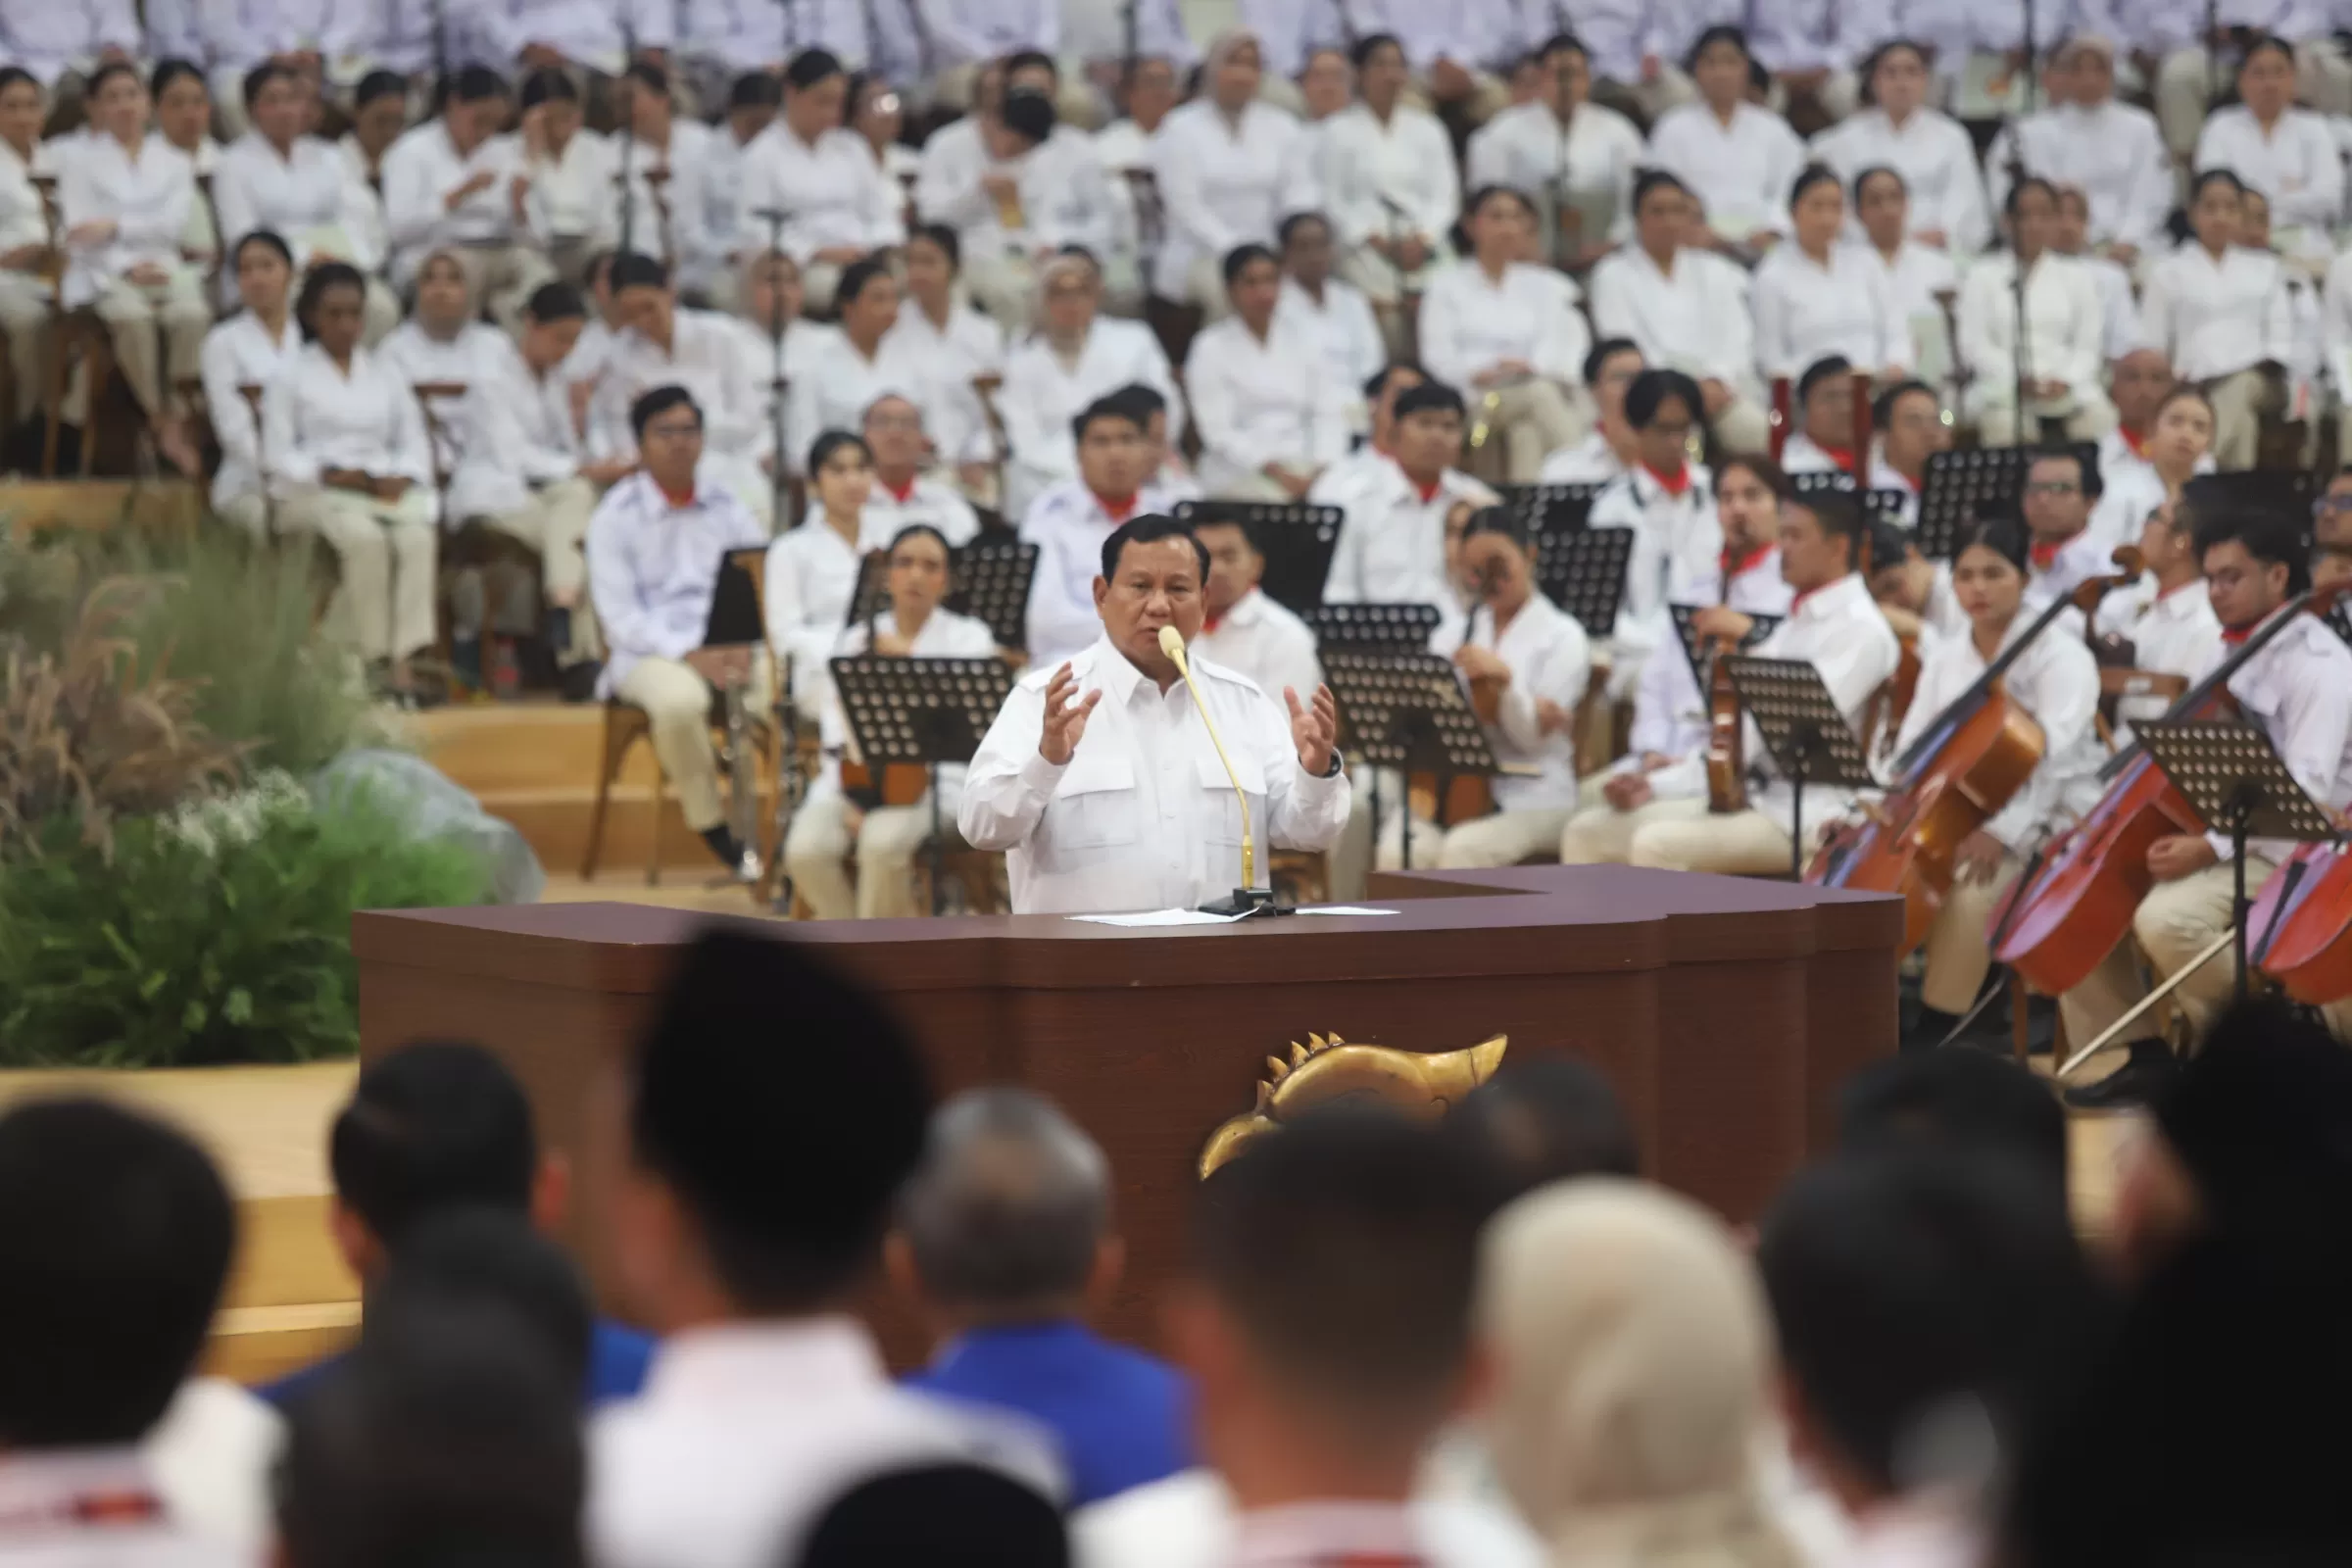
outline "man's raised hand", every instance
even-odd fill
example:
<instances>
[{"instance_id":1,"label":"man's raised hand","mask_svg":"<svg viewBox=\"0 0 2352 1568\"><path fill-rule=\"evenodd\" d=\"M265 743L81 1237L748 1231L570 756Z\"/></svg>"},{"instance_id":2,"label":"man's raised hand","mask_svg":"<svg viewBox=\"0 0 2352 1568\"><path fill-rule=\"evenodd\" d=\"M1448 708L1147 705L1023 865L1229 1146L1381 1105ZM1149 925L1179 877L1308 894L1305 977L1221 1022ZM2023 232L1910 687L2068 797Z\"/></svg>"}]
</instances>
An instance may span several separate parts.
<instances>
[{"instance_id":1,"label":"man's raised hand","mask_svg":"<svg viewBox=\"0 0 2352 1568\"><path fill-rule=\"evenodd\" d=\"M1039 751L1041 756L1054 766L1061 766L1069 762L1084 732L1088 717L1102 697L1100 689L1087 693L1082 700L1073 701L1077 684L1070 664L1065 662L1050 680L1046 693L1046 705Z\"/></svg>"}]
</instances>

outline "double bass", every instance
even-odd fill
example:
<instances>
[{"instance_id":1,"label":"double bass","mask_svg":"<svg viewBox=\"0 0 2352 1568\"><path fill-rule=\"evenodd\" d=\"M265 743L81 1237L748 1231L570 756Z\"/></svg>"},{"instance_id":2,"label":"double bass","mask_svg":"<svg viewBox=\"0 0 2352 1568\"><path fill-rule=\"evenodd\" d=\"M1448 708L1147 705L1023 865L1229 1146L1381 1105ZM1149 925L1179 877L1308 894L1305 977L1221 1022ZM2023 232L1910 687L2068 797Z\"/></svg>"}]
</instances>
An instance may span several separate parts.
<instances>
[{"instance_id":1,"label":"double bass","mask_svg":"<svg viewBox=\"0 0 2352 1568\"><path fill-rule=\"evenodd\" d=\"M1999 812L2030 778L2044 756L2045 736L2040 724L2006 693L2005 673L2069 608L2087 614L2105 593L2135 580L2141 565L2137 552L2125 547L2113 556L2120 573L2089 579L2044 609L1925 730L1894 763L1895 781L1883 801L1864 808L1860 817L1832 830L1804 876L1810 885L1900 894L1905 902L1904 953L1924 943L1954 879L1953 858L1961 844Z\"/></svg>"},{"instance_id":2,"label":"double bass","mask_svg":"<svg viewBox=\"0 0 2352 1568\"><path fill-rule=\"evenodd\" d=\"M2154 883L2145 858L2155 840L2176 835L2203 835L2208 826L2138 743L2110 760L2100 775L2108 787L2099 802L2052 851L2032 879L2021 878L1993 916L1996 960L2008 964L2036 992L2057 996L2082 983L2129 932L2136 909ZM2227 681L2306 612L2323 613L2347 585L2311 590L2289 602L2166 711L2166 720L2225 718L2237 713Z\"/></svg>"}]
</instances>

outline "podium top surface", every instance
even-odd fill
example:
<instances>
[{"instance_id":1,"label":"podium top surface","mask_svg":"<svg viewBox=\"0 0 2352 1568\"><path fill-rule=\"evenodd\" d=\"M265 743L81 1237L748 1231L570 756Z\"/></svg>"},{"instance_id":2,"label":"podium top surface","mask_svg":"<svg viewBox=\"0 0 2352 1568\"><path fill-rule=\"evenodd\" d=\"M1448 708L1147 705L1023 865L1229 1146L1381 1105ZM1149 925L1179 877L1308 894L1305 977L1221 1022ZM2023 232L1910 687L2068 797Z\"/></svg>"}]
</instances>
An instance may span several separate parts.
<instances>
[{"instance_id":1,"label":"podium top surface","mask_svg":"<svg viewBox=\"0 0 2352 1568\"><path fill-rule=\"evenodd\" d=\"M1888 946L1900 932L1900 899L1781 882L1612 866L1535 865L1482 871L1381 873L1364 906L1396 909L1395 915L1261 918L1229 924L1165 928L1113 927L1047 914L793 923L614 902L362 912L353 917L353 950L361 962L431 970L435 976L521 980L612 993L649 993L662 987L670 952L715 919L779 939L822 944L850 970L884 992L1008 987L1054 990L1180 986L1297 978L1307 969L1325 981L1639 970L1688 962L1733 962Z\"/></svg>"}]
</instances>

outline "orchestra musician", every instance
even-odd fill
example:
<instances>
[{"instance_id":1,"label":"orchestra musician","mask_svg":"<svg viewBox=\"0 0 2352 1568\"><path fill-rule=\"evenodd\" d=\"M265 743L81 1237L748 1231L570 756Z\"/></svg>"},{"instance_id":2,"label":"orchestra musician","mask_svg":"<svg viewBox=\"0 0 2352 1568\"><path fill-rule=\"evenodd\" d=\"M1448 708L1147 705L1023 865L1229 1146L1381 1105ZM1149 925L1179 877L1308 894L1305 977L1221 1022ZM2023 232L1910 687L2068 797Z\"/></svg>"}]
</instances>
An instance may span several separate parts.
<instances>
[{"instance_id":1,"label":"orchestra musician","mask_svg":"<svg viewBox=\"0 0 2352 1568\"><path fill-rule=\"evenodd\" d=\"M1989 968L1988 922L2000 893L2015 877L2037 836L2078 816L2098 800L2097 771L2104 756L2093 725L2099 694L2098 669L2086 644L2060 625L2044 631L2021 651L2002 676L2002 691L2042 730L2041 758L2025 784L1953 853L1953 879L1928 937L1917 1038L1930 1046L1945 1039L1975 1004ZM2028 545L2022 526L2006 519L1979 523L1965 536L1950 572L1953 591L1970 626L1967 635L1936 639L1923 650L1920 677L1895 744L1899 756L1931 732L1954 703L1971 693L1993 661L2034 624L2035 614L2024 609Z\"/></svg>"},{"instance_id":2,"label":"orchestra musician","mask_svg":"<svg viewBox=\"0 0 2352 1568\"><path fill-rule=\"evenodd\" d=\"M1261 589L1266 560L1251 527L1239 517L1196 518L1192 530L1210 556L1202 629L1193 647L1198 655L1252 679L1267 693L1291 688L1308 692L1323 682L1315 635L1303 620Z\"/></svg>"},{"instance_id":3,"label":"orchestra musician","mask_svg":"<svg viewBox=\"0 0 2352 1568\"><path fill-rule=\"evenodd\" d=\"M1689 660L1677 649L1665 649L1644 663L1636 697L1628 755L1583 782L1578 812L1563 829L1561 858L1568 863L1625 862L1634 832L1679 797L1657 795L1652 779L1663 770L1705 748L1709 734L1708 702ZM1681 579L1669 596L1670 603L1698 608L1720 605L1750 615L1786 616L1793 594L1782 572L1778 542L1782 505L1795 494L1786 474L1766 456L1742 454L1724 458L1717 479L1715 502L1725 547L1714 570Z\"/></svg>"},{"instance_id":4,"label":"orchestra musician","mask_svg":"<svg viewBox=\"0 0 2352 1568\"><path fill-rule=\"evenodd\" d=\"M1902 644L1924 648L1932 638L1963 636L1969 624L1951 586L1951 564L1927 558L1911 531L1882 518L1871 523L1871 591L1883 614Z\"/></svg>"},{"instance_id":5,"label":"orchestra musician","mask_svg":"<svg viewBox=\"0 0 2352 1568\"><path fill-rule=\"evenodd\" d=\"M2143 569L2137 582L2105 596L2093 617L2093 635L2131 648L2131 665L2142 672L2189 681L2216 662L2224 631L2213 612L2193 535L2180 503L2168 499L2148 514L2137 539ZM2119 747L2131 745L2131 724L2163 715L2172 699L2160 693L2124 694L2117 705L2114 740Z\"/></svg>"},{"instance_id":6,"label":"orchestra musician","mask_svg":"<svg viewBox=\"0 0 2352 1568\"><path fill-rule=\"evenodd\" d=\"M2340 469L2330 480L2324 494L2313 504L2315 556L2313 567L2315 582L2331 584L2352 577L2352 466Z\"/></svg>"},{"instance_id":7,"label":"orchestra musician","mask_svg":"<svg viewBox=\"0 0 2352 1568\"><path fill-rule=\"evenodd\" d=\"M2037 454L2027 468L2021 507L2030 536L2028 600L2036 609L2072 592L2077 586L2107 569L2115 546L2122 542L2088 526L2101 492L2099 469L2087 448L2060 448Z\"/></svg>"},{"instance_id":8,"label":"orchestra musician","mask_svg":"<svg viewBox=\"0 0 2352 1568\"><path fill-rule=\"evenodd\" d=\"M2301 615L2228 678L2227 686L2246 720L2263 731L2305 792L2331 813L2352 806L2352 651L2316 616ZM2224 628L2222 651L2208 672L2308 587L2307 557L2294 520L2277 514L2210 506L2193 494L2183 499L2214 612ZM2228 835L2170 834L2149 847L2146 864L2156 881L2133 914L2132 933L2151 969L2167 978L2213 944L2231 924L2234 879ZM2112 951L2093 973L2060 1000L2069 1039L2085 1045L2111 1027L2148 993L2129 941ZM2066 1092L2069 1103L2085 1109L2139 1103L2169 1080L2175 1063L2151 1022L2144 1018L2125 1063L2104 1080ZM2226 946L2173 993L2193 1032L2199 1035L2235 989L2234 956ZM2246 882L2250 898L2293 846L2256 840L2249 844Z\"/></svg>"}]
</instances>

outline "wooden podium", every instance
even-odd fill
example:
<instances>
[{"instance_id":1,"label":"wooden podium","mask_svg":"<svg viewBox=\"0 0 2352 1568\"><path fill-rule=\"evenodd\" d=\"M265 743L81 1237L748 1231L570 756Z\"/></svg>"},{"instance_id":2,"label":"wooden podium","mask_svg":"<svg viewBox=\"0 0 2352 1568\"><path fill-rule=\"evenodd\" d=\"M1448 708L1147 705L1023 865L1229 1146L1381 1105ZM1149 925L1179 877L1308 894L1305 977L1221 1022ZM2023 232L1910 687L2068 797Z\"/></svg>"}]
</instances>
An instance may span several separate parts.
<instances>
[{"instance_id":1,"label":"wooden podium","mask_svg":"<svg viewBox=\"0 0 2352 1568\"><path fill-rule=\"evenodd\" d=\"M1754 1218L1785 1178L1832 1139L1835 1089L1851 1070L1894 1050L1900 900L1791 884L1613 867L1550 867L1379 875L1370 902L1396 915L1292 918L1166 929L1116 928L1044 915L740 925L779 940L818 944L844 968L887 996L928 1051L941 1093L989 1082L1022 1082L1054 1097L1110 1152L1131 1260L1126 1285L1104 1319L1109 1332L1149 1341L1155 1291L1179 1260L1197 1155L1213 1126L1250 1108L1266 1058L1316 1032L1423 1052L1449 1052L1504 1032L1511 1061L1565 1053L1595 1064L1627 1097L1652 1175L1741 1221ZM675 948L709 917L637 905L590 904L364 913L354 919L364 1056L422 1038L475 1039L503 1055L529 1088L550 1146L571 1152L590 1194L613 1152L587 1137L589 1089L649 1014ZM571 1239L600 1284L606 1279L599 1236L577 1224ZM906 1324L878 1313L896 1351L913 1348ZM790 998L777 997L779 1045L791 1031Z\"/></svg>"}]
</instances>

